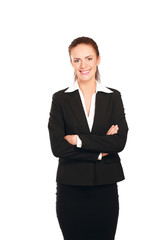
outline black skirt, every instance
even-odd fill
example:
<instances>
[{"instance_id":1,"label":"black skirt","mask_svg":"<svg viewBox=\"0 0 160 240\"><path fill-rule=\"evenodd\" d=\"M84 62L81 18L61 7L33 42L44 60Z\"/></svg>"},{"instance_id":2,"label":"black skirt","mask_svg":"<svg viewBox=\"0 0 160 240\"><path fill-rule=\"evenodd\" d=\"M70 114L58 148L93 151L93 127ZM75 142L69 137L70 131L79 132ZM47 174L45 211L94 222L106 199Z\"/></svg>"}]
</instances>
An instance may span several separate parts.
<instances>
[{"instance_id":1,"label":"black skirt","mask_svg":"<svg viewBox=\"0 0 160 240\"><path fill-rule=\"evenodd\" d=\"M57 183L57 189L56 210L57 216L61 230L65 240L114 240L116 230L119 211L119 204L117 184L112 184L96 186L74 186Z\"/></svg>"}]
</instances>

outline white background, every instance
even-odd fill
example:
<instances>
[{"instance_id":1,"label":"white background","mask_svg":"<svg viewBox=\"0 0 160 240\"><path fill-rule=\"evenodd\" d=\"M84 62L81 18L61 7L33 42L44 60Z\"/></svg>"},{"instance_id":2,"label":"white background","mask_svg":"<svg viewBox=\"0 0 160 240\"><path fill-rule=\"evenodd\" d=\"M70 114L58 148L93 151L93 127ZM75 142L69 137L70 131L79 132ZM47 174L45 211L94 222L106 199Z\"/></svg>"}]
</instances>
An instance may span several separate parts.
<instances>
[{"instance_id":1,"label":"white background","mask_svg":"<svg viewBox=\"0 0 160 240\"><path fill-rule=\"evenodd\" d=\"M160 48L160 12L159 1L125 0L100 1L87 0L75 1L71 0L63 1L36 0L20 1L14 1L2 0L0 4L0 120L0 219L0 239L5 240L15 239L20 240L49 240L54 239L59 240L63 239L58 223L55 210L56 192L56 171L59 160L52 155L47 127L52 96L54 92L67 87L73 83L73 71L69 61L68 52L68 46L73 39L83 35L93 38L98 44L102 59L100 67L101 78L104 85L117 89L121 92L125 108L129 129L128 141L125 150L120 154L125 173L126 180L118 184L120 199L120 211L119 222L116 236L116 240L125 240L160 239L159 224L160 204L159 184L160 180L159 173L159 128L160 116L159 112Z\"/></svg>"}]
</instances>

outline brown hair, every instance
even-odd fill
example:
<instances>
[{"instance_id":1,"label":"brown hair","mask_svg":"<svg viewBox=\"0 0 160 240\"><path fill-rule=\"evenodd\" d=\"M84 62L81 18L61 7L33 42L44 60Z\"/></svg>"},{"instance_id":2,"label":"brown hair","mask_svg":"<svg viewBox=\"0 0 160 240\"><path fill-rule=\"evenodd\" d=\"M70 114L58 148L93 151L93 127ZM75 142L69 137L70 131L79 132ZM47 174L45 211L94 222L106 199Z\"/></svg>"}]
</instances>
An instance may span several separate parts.
<instances>
[{"instance_id":1,"label":"brown hair","mask_svg":"<svg viewBox=\"0 0 160 240\"><path fill-rule=\"evenodd\" d=\"M71 52L72 48L73 48L80 44L84 44L91 45L94 49L96 53L97 57L99 57L100 53L99 55L99 51L97 43L92 39L88 37L83 37L85 36L74 39L71 43L68 48L69 54L69 56L71 56ZM97 65L97 71L96 69L95 77L98 82L100 82L100 75L99 70ZM74 74L74 78L75 82L77 80L77 76L75 75Z\"/></svg>"}]
</instances>

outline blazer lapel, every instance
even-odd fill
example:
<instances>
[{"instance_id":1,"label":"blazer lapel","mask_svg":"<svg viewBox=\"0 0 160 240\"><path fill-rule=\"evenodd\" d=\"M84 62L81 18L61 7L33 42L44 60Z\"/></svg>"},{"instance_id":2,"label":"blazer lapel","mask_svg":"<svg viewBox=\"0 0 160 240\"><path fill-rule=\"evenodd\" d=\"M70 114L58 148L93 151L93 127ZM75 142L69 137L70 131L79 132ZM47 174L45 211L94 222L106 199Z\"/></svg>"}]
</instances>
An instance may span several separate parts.
<instances>
[{"instance_id":1,"label":"blazer lapel","mask_svg":"<svg viewBox=\"0 0 160 240\"><path fill-rule=\"evenodd\" d=\"M98 91L96 95L95 108L95 112L93 124L92 129L92 131L90 132L95 133L97 130L99 125L100 117L104 115L104 110L102 106L104 105L104 103L103 94L99 92Z\"/></svg>"},{"instance_id":2,"label":"blazer lapel","mask_svg":"<svg viewBox=\"0 0 160 240\"><path fill-rule=\"evenodd\" d=\"M78 90L75 91L70 93L65 93L68 94L68 99L67 97L68 103L69 105L71 110L72 110L74 117L76 118L84 132L89 133L90 133L90 131L87 120L85 114L81 100Z\"/></svg>"}]
</instances>

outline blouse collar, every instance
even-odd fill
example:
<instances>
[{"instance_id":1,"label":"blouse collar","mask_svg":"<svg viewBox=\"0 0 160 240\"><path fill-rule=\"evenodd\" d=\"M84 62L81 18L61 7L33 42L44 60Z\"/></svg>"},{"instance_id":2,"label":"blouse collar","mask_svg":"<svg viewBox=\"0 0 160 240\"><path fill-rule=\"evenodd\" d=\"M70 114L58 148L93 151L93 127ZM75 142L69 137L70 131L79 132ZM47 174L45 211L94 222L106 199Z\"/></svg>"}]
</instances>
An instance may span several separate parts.
<instances>
[{"instance_id":1,"label":"blouse collar","mask_svg":"<svg viewBox=\"0 0 160 240\"><path fill-rule=\"evenodd\" d=\"M112 91L108 88L104 86L100 83L96 81L96 94L99 90L100 92L109 93L113 93L113 91ZM73 92L77 90L80 90L77 80L76 82L75 80L74 84L69 87L65 92L66 93Z\"/></svg>"}]
</instances>

